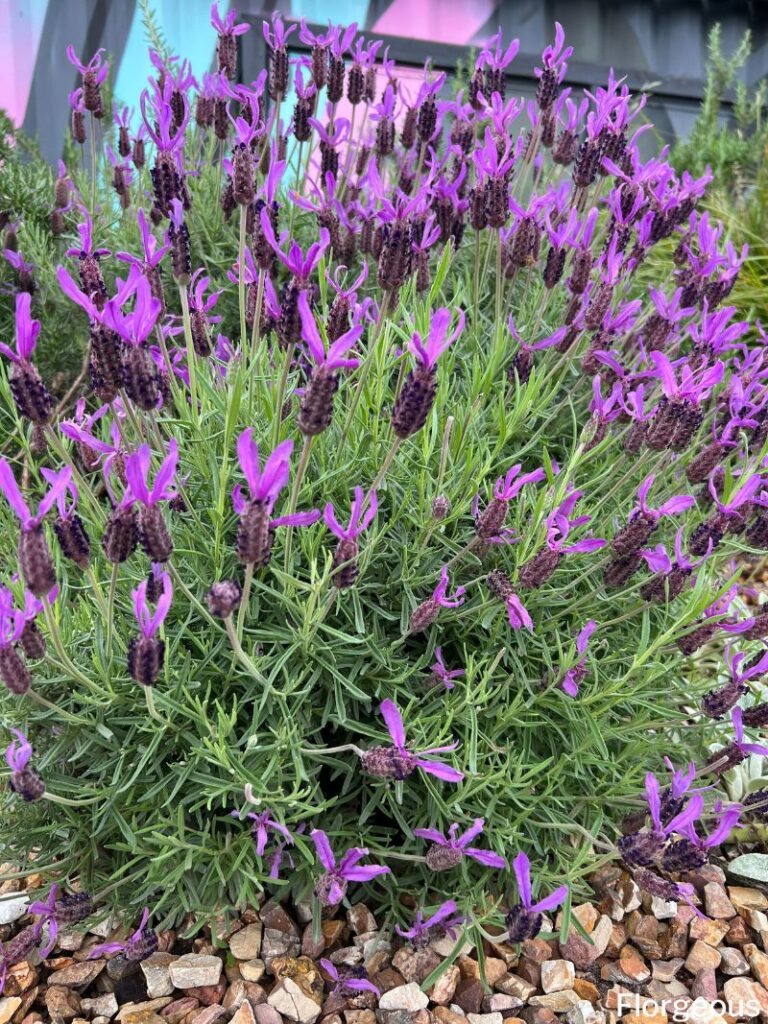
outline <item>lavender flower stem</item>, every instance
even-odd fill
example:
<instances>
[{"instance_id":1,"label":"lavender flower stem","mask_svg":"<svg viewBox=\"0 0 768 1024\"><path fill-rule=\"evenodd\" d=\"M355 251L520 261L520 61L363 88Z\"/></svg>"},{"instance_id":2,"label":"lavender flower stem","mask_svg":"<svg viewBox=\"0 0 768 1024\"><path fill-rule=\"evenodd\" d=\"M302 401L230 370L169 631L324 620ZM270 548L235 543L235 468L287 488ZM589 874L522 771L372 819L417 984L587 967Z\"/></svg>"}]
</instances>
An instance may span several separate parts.
<instances>
[{"instance_id":1,"label":"lavender flower stem","mask_svg":"<svg viewBox=\"0 0 768 1024\"><path fill-rule=\"evenodd\" d=\"M103 799L102 795L76 800L53 794L45 790L42 798L52 803L72 807L81 807L91 805L98 802Z\"/></svg>"},{"instance_id":2,"label":"lavender flower stem","mask_svg":"<svg viewBox=\"0 0 768 1024\"><path fill-rule=\"evenodd\" d=\"M152 686L144 686L147 709L150 716L152 718L165 726L168 724L166 720L161 717L158 713L155 706L154 697Z\"/></svg>"},{"instance_id":3,"label":"lavender flower stem","mask_svg":"<svg viewBox=\"0 0 768 1024\"><path fill-rule=\"evenodd\" d=\"M264 294L266 271L260 269L258 283L253 325L251 335L251 374L254 380L257 376L259 357L258 347L260 340L262 311ZM255 388L251 387L249 395L249 413L252 413L252 405Z\"/></svg>"},{"instance_id":4,"label":"lavender flower stem","mask_svg":"<svg viewBox=\"0 0 768 1024\"><path fill-rule=\"evenodd\" d=\"M94 689L92 681L82 674L68 656L64 647L52 607L46 596L42 599L44 616L54 647L61 664L74 679L90 689Z\"/></svg>"},{"instance_id":5,"label":"lavender flower stem","mask_svg":"<svg viewBox=\"0 0 768 1024\"><path fill-rule=\"evenodd\" d=\"M303 141L298 142L298 148L296 160L296 172L294 184L294 191L298 194L301 181L302 169ZM291 207L289 221L289 237L293 237L293 227L295 212L297 204L292 202Z\"/></svg>"},{"instance_id":6,"label":"lavender flower stem","mask_svg":"<svg viewBox=\"0 0 768 1024\"><path fill-rule=\"evenodd\" d=\"M110 615L109 614L109 606L106 601L101 585L94 572L93 567L89 565L86 571L86 575L90 583L93 590L93 594L102 616L106 628L109 628ZM115 643L123 654L126 650L126 645L122 638L112 630Z\"/></svg>"},{"instance_id":7,"label":"lavender flower stem","mask_svg":"<svg viewBox=\"0 0 768 1024\"><path fill-rule=\"evenodd\" d=\"M234 626L231 615L223 620L232 649L240 663L265 687L269 685L267 680L259 671L245 652L242 647ZM252 566L247 567L252 570Z\"/></svg>"},{"instance_id":8,"label":"lavender flower stem","mask_svg":"<svg viewBox=\"0 0 768 1024\"><path fill-rule=\"evenodd\" d=\"M112 640L114 629L114 617L116 589L119 567L119 563L114 563L112 567L107 605L108 616L107 619L107 662L111 664L112 654Z\"/></svg>"},{"instance_id":9,"label":"lavender flower stem","mask_svg":"<svg viewBox=\"0 0 768 1024\"><path fill-rule=\"evenodd\" d=\"M93 491L72 460L51 425L47 425L45 429L48 440L65 465L69 467L80 493L85 493L97 522L103 527L105 517Z\"/></svg>"},{"instance_id":10,"label":"lavender flower stem","mask_svg":"<svg viewBox=\"0 0 768 1024\"><path fill-rule=\"evenodd\" d=\"M86 720L76 715L65 710L56 704L49 701L33 689L28 688L25 695L29 697L36 703L45 709L53 711L64 719L80 725L90 725Z\"/></svg>"},{"instance_id":11,"label":"lavender flower stem","mask_svg":"<svg viewBox=\"0 0 768 1024\"><path fill-rule=\"evenodd\" d=\"M307 469L313 441L315 435L305 435L299 462L295 474L289 502L288 514L293 515L296 511L301 486ZM292 529L289 524L285 529L285 550L284 569L287 574L291 551Z\"/></svg>"},{"instance_id":12,"label":"lavender flower stem","mask_svg":"<svg viewBox=\"0 0 768 1024\"><path fill-rule=\"evenodd\" d=\"M334 747L316 748L300 748L300 753L310 755L323 755L350 751L355 753L359 757L363 756L363 751L354 744L345 744Z\"/></svg>"},{"instance_id":13,"label":"lavender flower stem","mask_svg":"<svg viewBox=\"0 0 768 1024\"><path fill-rule=\"evenodd\" d=\"M245 263L246 223L248 206L240 203L239 210L240 214L239 218L238 281L238 287L241 340L240 344L241 358L245 358L247 338L245 291L245 281L244 277Z\"/></svg>"},{"instance_id":14,"label":"lavender flower stem","mask_svg":"<svg viewBox=\"0 0 768 1024\"><path fill-rule=\"evenodd\" d=\"M378 341L383 329L391 299L391 292L387 291L384 295L377 322L372 336L369 342L369 347L364 360L343 428L339 442L339 448L343 447L355 416L356 410L362 395L375 358Z\"/></svg>"},{"instance_id":15,"label":"lavender flower stem","mask_svg":"<svg viewBox=\"0 0 768 1024\"><path fill-rule=\"evenodd\" d=\"M384 478L402 443L403 439L396 436L393 441L372 484L369 488L363 501L362 510L366 509L370 501L372 493L377 490Z\"/></svg>"},{"instance_id":16,"label":"lavender flower stem","mask_svg":"<svg viewBox=\"0 0 768 1024\"><path fill-rule=\"evenodd\" d=\"M250 592L252 584L254 569L253 563L248 563L246 567L240 604L237 620L236 640L239 647L243 631L244 623L246 612L249 602Z\"/></svg>"},{"instance_id":17,"label":"lavender flower stem","mask_svg":"<svg viewBox=\"0 0 768 1024\"><path fill-rule=\"evenodd\" d=\"M190 399L192 414L192 422L197 428L198 424L198 406L197 402L196 357L192 335L187 291L185 286L179 285L179 292L181 301L183 322L187 356L187 366L190 384Z\"/></svg>"},{"instance_id":18,"label":"lavender flower stem","mask_svg":"<svg viewBox=\"0 0 768 1024\"><path fill-rule=\"evenodd\" d=\"M296 346L294 341L287 346L285 360L279 381L274 416L273 443L274 448L279 443L282 420L282 410L287 383Z\"/></svg>"},{"instance_id":19,"label":"lavender flower stem","mask_svg":"<svg viewBox=\"0 0 768 1024\"><path fill-rule=\"evenodd\" d=\"M90 206L91 216L95 218L96 212L96 190L97 168L96 133L96 129L95 120L92 112L89 113L90 135L90 151L91 173L91 202Z\"/></svg>"}]
</instances>

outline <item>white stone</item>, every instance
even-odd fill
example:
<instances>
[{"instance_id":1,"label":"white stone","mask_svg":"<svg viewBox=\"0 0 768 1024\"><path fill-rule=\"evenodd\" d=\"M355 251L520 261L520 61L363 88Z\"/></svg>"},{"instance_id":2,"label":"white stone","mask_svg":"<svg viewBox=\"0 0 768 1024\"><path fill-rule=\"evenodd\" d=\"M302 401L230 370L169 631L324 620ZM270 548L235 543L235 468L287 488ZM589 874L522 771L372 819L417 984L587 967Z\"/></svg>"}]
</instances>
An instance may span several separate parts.
<instances>
[{"instance_id":1,"label":"white stone","mask_svg":"<svg viewBox=\"0 0 768 1024\"><path fill-rule=\"evenodd\" d=\"M467 1013L467 1019L470 1024L503 1024L503 1017L501 1012L491 1012L483 1014Z\"/></svg>"},{"instance_id":2,"label":"white stone","mask_svg":"<svg viewBox=\"0 0 768 1024\"><path fill-rule=\"evenodd\" d=\"M665 920L674 918L678 909L678 905L676 901L667 901L657 896L653 896L651 900L651 914L658 920Z\"/></svg>"},{"instance_id":3,"label":"white stone","mask_svg":"<svg viewBox=\"0 0 768 1024\"><path fill-rule=\"evenodd\" d=\"M245 961L252 960L258 957L261 948L262 926L260 922L246 926L231 936L229 943L230 951L236 959Z\"/></svg>"},{"instance_id":4,"label":"white stone","mask_svg":"<svg viewBox=\"0 0 768 1024\"><path fill-rule=\"evenodd\" d=\"M218 983L222 969L222 961L217 957L205 954L190 954L182 955L169 966L170 978L175 988L184 989L214 985Z\"/></svg>"},{"instance_id":5,"label":"white stone","mask_svg":"<svg viewBox=\"0 0 768 1024\"><path fill-rule=\"evenodd\" d=\"M8 899L0 898L0 925L10 924L18 920L25 914L30 901L28 896L24 895L21 896L16 895Z\"/></svg>"},{"instance_id":6,"label":"white stone","mask_svg":"<svg viewBox=\"0 0 768 1024\"><path fill-rule=\"evenodd\" d=\"M286 977L279 982L269 995L267 1000L268 1004L285 1017L297 1024L314 1024L321 1011L320 1005L305 994L299 986L290 978Z\"/></svg>"},{"instance_id":7,"label":"white stone","mask_svg":"<svg viewBox=\"0 0 768 1024\"><path fill-rule=\"evenodd\" d=\"M157 952L139 963L146 980L147 991L149 998L155 998L172 994L175 986L170 976L170 965L179 958L167 952Z\"/></svg>"},{"instance_id":8,"label":"white stone","mask_svg":"<svg viewBox=\"0 0 768 1024\"><path fill-rule=\"evenodd\" d=\"M414 1012L427 1008L429 1001L428 997L415 981L407 984L393 988L383 993L379 1000L379 1010L405 1010Z\"/></svg>"},{"instance_id":9,"label":"white stone","mask_svg":"<svg viewBox=\"0 0 768 1024\"><path fill-rule=\"evenodd\" d=\"M544 993L550 993L573 988L575 973L574 965L567 960L545 960L541 965L541 987Z\"/></svg>"}]
</instances>

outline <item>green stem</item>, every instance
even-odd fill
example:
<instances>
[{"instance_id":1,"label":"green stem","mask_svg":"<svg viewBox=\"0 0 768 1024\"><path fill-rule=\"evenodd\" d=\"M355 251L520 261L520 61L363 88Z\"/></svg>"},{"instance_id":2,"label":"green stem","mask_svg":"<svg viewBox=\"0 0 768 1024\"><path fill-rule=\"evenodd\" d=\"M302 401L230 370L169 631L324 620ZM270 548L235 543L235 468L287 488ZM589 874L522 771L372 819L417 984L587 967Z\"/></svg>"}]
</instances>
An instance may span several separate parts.
<instances>
[{"instance_id":1,"label":"green stem","mask_svg":"<svg viewBox=\"0 0 768 1024\"><path fill-rule=\"evenodd\" d=\"M242 647L233 622L231 615L225 618L224 622L227 634L234 653L240 662L262 685L267 686L269 685L266 679L259 671L245 652ZM253 566L248 566L251 570Z\"/></svg>"},{"instance_id":2,"label":"green stem","mask_svg":"<svg viewBox=\"0 0 768 1024\"><path fill-rule=\"evenodd\" d=\"M151 718L165 726L168 724L162 716L158 714L155 704L153 691L151 686L144 686L145 696L148 712Z\"/></svg>"},{"instance_id":3,"label":"green stem","mask_svg":"<svg viewBox=\"0 0 768 1024\"><path fill-rule=\"evenodd\" d=\"M52 607L48 598L42 598L44 616L55 650L63 668L78 682L90 689L94 689L94 683L82 673L74 664L69 657L64 647Z\"/></svg>"},{"instance_id":4,"label":"green stem","mask_svg":"<svg viewBox=\"0 0 768 1024\"><path fill-rule=\"evenodd\" d=\"M72 807L82 807L91 805L98 802L104 798L101 795L83 799L76 800L68 798L45 791L42 798L52 803Z\"/></svg>"},{"instance_id":5,"label":"green stem","mask_svg":"<svg viewBox=\"0 0 768 1024\"><path fill-rule=\"evenodd\" d=\"M296 346L294 341L287 346L286 352L286 356L279 382L278 387L274 417L273 440L273 449L279 443L282 420L282 410L287 383Z\"/></svg>"},{"instance_id":6,"label":"green stem","mask_svg":"<svg viewBox=\"0 0 768 1024\"><path fill-rule=\"evenodd\" d=\"M291 492L288 510L288 515L293 515L296 511L300 490L308 464L314 435L305 435L299 462L297 467ZM285 530L285 550L284 569L287 574L290 557L292 533L292 529L289 524Z\"/></svg>"},{"instance_id":7,"label":"green stem","mask_svg":"<svg viewBox=\"0 0 768 1024\"><path fill-rule=\"evenodd\" d=\"M24 695L29 697L40 706L49 710L53 711L67 720L80 725L90 725L86 720L65 710L56 704L49 701L43 697L33 689L29 688Z\"/></svg>"},{"instance_id":8,"label":"green stem","mask_svg":"<svg viewBox=\"0 0 768 1024\"><path fill-rule=\"evenodd\" d=\"M111 665L112 655L112 639L114 631L114 617L117 579L119 571L119 563L114 563L112 567L107 606L107 662Z\"/></svg>"},{"instance_id":9,"label":"green stem","mask_svg":"<svg viewBox=\"0 0 768 1024\"><path fill-rule=\"evenodd\" d=\"M361 512L367 508L373 493L379 487L383 480L402 443L403 439L396 436L393 441L378 472L365 497L361 508Z\"/></svg>"},{"instance_id":10,"label":"green stem","mask_svg":"<svg viewBox=\"0 0 768 1024\"><path fill-rule=\"evenodd\" d=\"M196 357L192 335L187 291L186 286L178 285L182 308L182 314L187 355L187 365L190 383L190 399L192 414L193 425L198 426L198 404L197 400Z\"/></svg>"},{"instance_id":11,"label":"green stem","mask_svg":"<svg viewBox=\"0 0 768 1024\"><path fill-rule=\"evenodd\" d=\"M239 237L238 264L239 269L238 280L238 286L241 340L240 344L241 358L245 359L247 335L245 291L245 250L246 232L247 206L241 203L240 208Z\"/></svg>"},{"instance_id":12,"label":"green stem","mask_svg":"<svg viewBox=\"0 0 768 1024\"><path fill-rule=\"evenodd\" d=\"M237 627L236 638L239 644L240 638L242 637L244 622L248 606L254 570L254 563L248 563L246 568L243 587L237 621Z\"/></svg>"},{"instance_id":13,"label":"green stem","mask_svg":"<svg viewBox=\"0 0 768 1024\"><path fill-rule=\"evenodd\" d=\"M344 424L339 444L340 449L344 445L355 415L357 407L361 399L369 375L375 360L378 341L384 326L390 301L390 292L385 292L377 322L372 336L369 343L369 348L364 360L357 383Z\"/></svg>"}]
</instances>

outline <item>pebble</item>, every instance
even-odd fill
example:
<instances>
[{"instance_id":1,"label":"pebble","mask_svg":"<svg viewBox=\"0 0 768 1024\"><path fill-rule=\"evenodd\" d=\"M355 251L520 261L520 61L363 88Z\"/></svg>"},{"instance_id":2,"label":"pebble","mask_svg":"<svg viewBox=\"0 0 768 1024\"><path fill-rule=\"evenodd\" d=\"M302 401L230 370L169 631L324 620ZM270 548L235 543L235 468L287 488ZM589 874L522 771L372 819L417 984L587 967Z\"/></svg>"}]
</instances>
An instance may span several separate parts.
<instances>
[{"instance_id":1,"label":"pebble","mask_svg":"<svg viewBox=\"0 0 768 1024\"><path fill-rule=\"evenodd\" d=\"M102 995L90 998L85 998L81 999L81 1007L84 1013L94 1016L102 1016L110 1018L116 1015L119 1009L116 997L113 992L109 992Z\"/></svg>"},{"instance_id":2,"label":"pebble","mask_svg":"<svg viewBox=\"0 0 768 1024\"><path fill-rule=\"evenodd\" d=\"M171 997L159 997L140 1003L130 1003L123 1005L115 1017L119 1021L124 1021L128 1024L139 1024L139 1022L130 1019L135 1016L155 1014L172 1002Z\"/></svg>"},{"instance_id":3,"label":"pebble","mask_svg":"<svg viewBox=\"0 0 768 1024\"><path fill-rule=\"evenodd\" d=\"M230 1024L255 1024L254 1011L249 1002L245 1000L239 1007L231 1019Z\"/></svg>"},{"instance_id":4,"label":"pebble","mask_svg":"<svg viewBox=\"0 0 768 1024\"><path fill-rule=\"evenodd\" d=\"M179 958L169 953L163 952L157 952L139 963L146 981L147 993L150 998L160 997L172 994L175 986L170 976L170 965Z\"/></svg>"},{"instance_id":5,"label":"pebble","mask_svg":"<svg viewBox=\"0 0 768 1024\"><path fill-rule=\"evenodd\" d=\"M186 996L169 1003L161 1010L161 1017L170 1024L179 1024L186 1016L199 1007L199 1001L193 997Z\"/></svg>"},{"instance_id":6,"label":"pebble","mask_svg":"<svg viewBox=\"0 0 768 1024\"><path fill-rule=\"evenodd\" d=\"M51 1018L55 1021L71 1021L80 1013L80 1001L76 992L62 986L55 986L46 990L44 999L46 1007ZM21 1001L19 998L16 1005L20 1005ZM4 1000L0 1000L1 1006Z\"/></svg>"},{"instance_id":7,"label":"pebble","mask_svg":"<svg viewBox=\"0 0 768 1024\"><path fill-rule=\"evenodd\" d=\"M691 974L695 975L703 968L717 968L721 961L721 955L718 950L700 940L696 940L690 950L685 962L685 967Z\"/></svg>"},{"instance_id":8,"label":"pebble","mask_svg":"<svg viewBox=\"0 0 768 1024\"><path fill-rule=\"evenodd\" d=\"M651 912L654 918L659 921L674 918L678 909L678 905L676 901L667 901L662 898L657 896L653 896L650 905Z\"/></svg>"},{"instance_id":9,"label":"pebble","mask_svg":"<svg viewBox=\"0 0 768 1024\"><path fill-rule=\"evenodd\" d=\"M257 1005L253 1007L254 1016L256 1020L257 1024L283 1024L282 1018L275 1008L265 1002Z\"/></svg>"},{"instance_id":10,"label":"pebble","mask_svg":"<svg viewBox=\"0 0 768 1024\"><path fill-rule=\"evenodd\" d=\"M262 935L262 926L261 922L247 925L232 935L229 942L229 947L232 954L236 959L246 961L258 958L261 947Z\"/></svg>"},{"instance_id":11,"label":"pebble","mask_svg":"<svg viewBox=\"0 0 768 1024\"><path fill-rule=\"evenodd\" d=\"M754 888L737 886L728 886L728 894L730 899L737 911L747 909L763 910L768 909L768 896L762 891Z\"/></svg>"},{"instance_id":12,"label":"pebble","mask_svg":"<svg viewBox=\"0 0 768 1024\"><path fill-rule=\"evenodd\" d=\"M749 965L743 953L738 948L727 946L718 948L722 957L721 968L722 973L729 976L741 976L749 973Z\"/></svg>"},{"instance_id":13,"label":"pebble","mask_svg":"<svg viewBox=\"0 0 768 1024\"><path fill-rule=\"evenodd\" d=\"M22 1000L18 997L5 997L0 999L0 1024L7 1024L11 1019L21 1005Z\"/></svg>"},{"instance_id":14,"label":"pebble","mask_svg":"<svg viewBox=\"0 0 768 1024\"><path fill-rule=\"evenodd\" d=\"M211 1006L205 1007L193 1015L189 1024L213 1024L227 1016L228 1011L222 1006L218 1004L212 1004Z\"/></svg>"},{"instance_id":15,"label":"pebble","mask_svg":"<svg viewBox=\"0 0 768 1024\"><path fill-rule=\"evenodd\" d=\"M768 883L768 854L754 853L747 853L733 859L728 866L728 874L730 878Z\"/></svg>"},{"instance_id":16,"label":"pebble","mask_svg":"<svg viewBox=\"0 0 768 1024\"><path fill-rule=\"evenodd\" d=\"M597 960L605 951L613 931L613 922L609 916L603 915L590 935L591 943L582 937L574 930L565 943L560 943L560 950L563 958L570 960L577 969L585 969Z\"/></svg>"},{"instance_id":17,"label":"pebble","mask_svg":"<svg viewBox=\"0 0 768 1024\"><path fill-rule=\"evenodd\" d=\"M707 916L717 920L724 919L729 919L735 916L736 911L727 894L724 886L715 882L710 882L704 885L705 912Z\"/></svg>"},{"instance_id":18,"label":"pebble","mask_svg":"<svg viewBox=\"0 0 768 1024\"><path fill-rule=\"evenodd\" d=\"M544 1007L550 1009L555 1013L563 1013L583 1000L572 990L563 990L548 994L532 996L529 1001L529 1006Z\"/></svg>"},{"instance_id":19,"label":"pebble","mask_svg":"<svg viewBox=\"0 0 768 1024\"><path fill-rule=\"evenodd\" d=\"M48 986L65 986L72 989L83 988L92 983L104 969L105 961L94 960L73 964L51 974L47 980Z\"/></svg>"},{"instance_id":20,"label":"pebble","mask_svg":"<svg viewBox=\"0 0 768 1024\"><path fill-rule=\"evenodd\" d=\"M651 964L653 978L658 980L663 983L672 981L685 962L682 958L674 958L673 960L661 961L654 960Z\"/></svg>"},{"instance_id":21,"label":"pebble","mask_svg":"<svg viewBox=\"0 0 768 1024\"><path fill-rule=\"evenodd\" d=\"M439 1005L448 1005L453 999L460 976L460 972L457 964L451 964L443 973L428 992L431 1001Z\"/></svg>"},{"instance_id":22,"label":"pebble","mask_svg":"<svg viewBox=\"0 0 768 1024\"><path fill-rule=\"evenodd\" d=\"M729 1007L729 1016L738 1019L748 1019L757 1016L757 1012L753 1007L753 1003L759 1005L760 1000L757 991L758 986L752 981L746 978L737 977L728 979L723 985L723 993Z\"/></svg>"},{"instance_id":23,"label":"pebble","mask_svg":"<svg viewBox=\"0 0 768 1024\"><path fill-rule=\"evenodd\" d=\"M169 974L174 987L181 989L189 989L218 984L222 969L222 961L218 957L210 955L189 953L181 956L169 965Z\"/></svg>"},{"instance_id":24,"label":"pebble","mask_svg":"<svg viewBox=\"0 0 768 1024\"><path fill-rule=\"evenodd\" d=\"M517 975L511 973L498 981L496 985L497 989L503 993L515 996L525 1002L536 992L536 987Z\"/></svg>"},{"instance_id":25,"label":"pebble","mask_svg":"<svg viewBox=\"0 0 768 1024\"><path fill-rule=\"evenodd\" d=\"M260 981L264 977L265 971L265 965L263 960L259 959L253 959L244 961L239 964L240 975L245 981L256 982Z\"/></svg>"},{"instance_id":26,"label":"pebble","mask_svg":"<svg viewBox=\"0 0 768 1024\"><path fill-rule=\"evenodd\" d=\"M25 914L30 901L28 895L22 895L7 899L0 899L0 925L5 925L13 923L21 918Z\"/></svg>"},{"instance_id":27,"label":"pebble","mask_svg":"<svg viewBox=\"0 0 768 1024\"><path fill-rule=\"evenodd\" d=\"M575 968L571 962L561 959L544 961L541 965L541 988L545 994L573 988L573 984L575 977Z\"/></svg>"},{"instance_id":28,"label":"pebble","mask_svg":"<svg viewBox=\"0 0 768 1024\"><path fill-rule=\"evenodd\" d=\"M380 1010L406 1010L412 1012L427 1008L429 1001L427 994L422 991L417 983L411 982L391 989L380 996L379 1005Z\"/></svg>"},{"instance_id":29,"label":"pebble","mask_svg":"<svg viewBox=\"0 0 768 1024\"><path fill-rule=\"evenodd\" d=\"M267 1000L268 1004L284 1016L298 1024L313 1024L320 1014L321 1007L318 1002L307 995L291 977L285 977L275 985Z\"/></svg>"},{"instance_id":30,"label":"pebble","mask_svg":"<svg viewBox=\"0 0 768 1024\"><path fill-rule=\"evenodd\" d=\"M489 1013L469 1013L467 1016L467 1021L471 1024L503 1024L503 1017L501 1012L493 1012Z\"/></svg>"}]
</instances>

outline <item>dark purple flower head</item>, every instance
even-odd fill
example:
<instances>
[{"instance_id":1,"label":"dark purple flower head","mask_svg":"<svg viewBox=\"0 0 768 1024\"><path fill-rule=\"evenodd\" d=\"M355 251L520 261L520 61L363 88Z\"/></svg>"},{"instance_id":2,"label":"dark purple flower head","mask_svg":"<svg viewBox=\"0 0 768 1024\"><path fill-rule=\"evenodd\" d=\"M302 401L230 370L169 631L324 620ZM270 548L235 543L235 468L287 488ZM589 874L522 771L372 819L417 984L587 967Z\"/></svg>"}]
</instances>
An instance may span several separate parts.
<instances>
[{"instance_id":1,"label":"dark purple flower head","mask_svg":"<svg viewBox=\"0 0 768 1024\"><path fill-rule=\"evenodd\" d=\"M432 760L424 755L454 751L459 745L457 740L450 744L414 753L407 749L404 726L401 714L394 702L387 699L380 704L380 710L391 738L394 750L402 761L403 766L409 769L406 774L410 774L417 768L444 781L458 783L464 778L464 773L439 761ZM376 753L376 749L367 753Z\"/></svg>"},{"instance_id":2,"label":"dark purple flower head","mask_svg":"<svg viewBox=\"0 0 768 1024\"><path fill-rule=\"evenodd\" d=\"M14 363L22 363L30 360L35 349L40 330L40 321L31 318L31 295L27 292L22 292L16 295L15 317L16 333L15 338L16 350L11 349L8 345L0 342L0 352Z\"/></svg>"},{"instance_id":3,"label":"dark purple flower head","mask_svg":"<svg viewBox=\"0 0 768 1024\"><path fill-rule=\"evenodd\" d=\"M173 596L173 589L170 577L166 571L159 575L162 586L162 592L157 602L154 614L147 601L147 594L148 580L143 580L136 589L132 591L134 613L138 622L141 634L146 638L152 638L159 630L170 609Z\"/></svg>"},{"instance_id":4,"label":"dark purple flower head","mask_svg":"<svg viewBox=\"0 0 768 1024\"><path fill-rule=\"evenodd\" d=\"M346 353L357 343L363 333L363 326L359 324L343 334L329 346L327 353L325 345L310 307L306 291L302 291L299 297L298 305L302 328L302 337L307 345L311 357L316 367L325 367L329 370L345 368L356 368L359 364L359 359L345 358Z\"/></svg>"},{"instance_id":5,"label":"dark purple flower head","mask_svg":"<svg viewBox=\"0 0 768 1024\"><path fill-rule=\"evenodd\" d=\"M371 492L370 501L367 511L363 512L363 503L365 499L365 492L359 486L354 489L354 499L351 506L349 523L347 527L343 527L336 518L332 502L327 503L324 510L324 521L331 532L341 540L353 540L360 536L373 520L378 508L376 491Z\"/></svg>"},{"instance_id":6,"label":"dark purple flower head","mask_svg":"<svg viewBox=\"0 0 768 1024\"><path fill-rule=\"evenodd\" d=\"M432 679L443 684L446 690L452 690L455 686L454 679L463 677L466 673L465 669L458 669L448 670L443 660L441 646L435 647L435 656L436 660L430 667L432 675Z\"/></svg>"},{"instance_id":7,"label":"dark purple flower head","mask_svg":"<svg viewBox=\"0 0 768 1024\"><path fill-rule=\"evenodd\" d=\"M429 369L435 366L439 357L459 336L463 330L465 322L465 314L459 309L458 324L452 334L448 333L452 318L452 314L450 310L444 307L437 310L432 314L429 331L426 342L422 343L422 337L415 331L408 346L409 351L425 368Z\"/></svg>"},{"instance_id":8,"label":"dark purple flower head","mask_svg":"<svg viewBox=\"0 0 768 1024\"><path fill-rule=\"evenodd\" d=\"M211 6L210 16L211 24L219 35L228 36L238 36L248 32L251 26L246 23L236 23L237 15L237 11L233 9L228 10L225 18L222 20L218 10L218 0L214 0Z\"/></svg>"},{"instance_id":9,"label":"dark purple flower head","mask_svg":"<svg viewBox=\"0 0 768 1024\"><path fill-rule=\"evenodd\" d=\"M506 916L509 938L513 942L520 942L536 936L541 929L543 912L556 909L568 896L568 887L564 885L555 890L552 894L534 903L532 893L530 874L530 861L525 853L520 852L512 863L517 883L519 902L511 907Z\"/></svg>"},{"instance_id":10,"label":"dark purple flower head","mask_svg":"<svg viewBox=\"0 0 768 1024\"><path fill-rule=\"evenodd\" d=\"M586 670L586 652L590 638L597 627L597 623L593 620L589 620L578 634L576 642L576 653L581 656L576 665L566 672L560 684L561 689L570 697L578 697L579 687L584 677Z\"/></svg>"},{"instance_id":11,"label":"dark purple flower head","mask_svg":"<svg viewBox=\"0 0 768 1024\"><path fill-rule=\"evenodd\" d=\"M425 839L438 846L457 852L460 857L467 856L486 866L501 869L506 867L506 862L504 858L493 852L480 849L469 845L484 829L484 819L478 817L469 828L459 835L459 825L455 823L451 825L447 836L435 829L430 828L413 830L414 836Z\"/></svg>"},{"instance_id":12,"label":"dark purple flower head","mask_svg":"<svg viewBox=\"0 0 768 1024\"><path fill-rule=\"evenodd\" d=\"M452 900L448 900L441 905L435 913L425 918L421 910L417 910L414 922L410 929L402 929L395 925L395 930L400 936L409 940L417 948L425 945L429 941L430 931L438 930L446 934L453 940L458 940L458 930L464 922L464 918L458 914L457 904Z\"/></svg>"},{"instance_id":13,"label":"dark purple flower head","mask_svg":"<svg viewBox=\"0 0 768 1024\"><path fill-rule=\"evenodd\" d=\"M96 84L100 85L105 80L109 70L109 66L108 62L104 61L102 55L105 51L103 48L99 49L90 60L87 64L83 64L77 56L72 45L66 47L66 54L70 63L84 75L89 74L95 75Z\"/></svg>"},{"instance_id":14,"label":"dark purple flower head","mask_svg":"<svg viewBox=\"0 0 768 1024\"><path fill-rule=\"evenodd\" d=\"M10 464L4 459L0 459L0 491L5 497L13 511L19 519L22 531L32 530L40 524L46 515L69 485L71 478L71 469L66 467L58 473L52 473L53 482L45 495L38 504L37 514L33 516L26 502L17 483Z\"/></svg>"},{"instance_id":15,"label":"dark purple flower head","mask_svg":"<svg viewBox=\"0 0 768 1024\"><path fill-rule=\"evenodd\" d=\"M355 992L368 991L374 993L378 998L380 995L379 989L365 976L356 976L353 972L357 968L347 968L343 977L335 966L329 959L321 958L319 962L323 969L335 984L331 992ZM363 975L365 974L365 968L359 968Z\"/></svg>"},{"instance_id":16,"label":"dark purple flower head","mask_svg":"<svg viewBox=\"0 0 768 1024\"><path fill-rule=\"evenodd\" d=\"M157 471L154 484L151 488L148 483L151 459L151 450L149 445L145 444L125 459L125 473L129 488L131 499L147 506L152 506L163 500L169 500L177 496L177 491L171 486L177 470L178 462L178 444L175 438L171 438L168 444L168 454Z\"/></svg>"},{"instance_id":17,"label":"dark purple flower head","mask_svg":"<svg viewBox=\"0 0 768 1024\"><path fill-rule=\"evenodd\" d=\"M368 854L368 849L354 847L347 850L338 863L332 850L326 832L316 829L311 832L310 836L314 843L318 858L326 871L317 881L315 891L322 905L329 907L337 906L344 897L349 882L367 882L374 878L390 872L390 867L378 865L359 866L359 861Z\"/></svg>"},{"instance_id":18,"label":"dark purple flower head","mask_svg":"<svg viewBox=\"0 0 768 1024\"><path fill-rule=\"evenodd\" d=\"M150 914L148 906L144 910L137 930L133 933L123 942L118 941L103 943L93 948L88 955L88 959L98 958L108 953L123 953L130 960L138 960L143 959L157 949L157 939L153 932L147 933L147 925Z\"/></svg>"}]
</instances>

